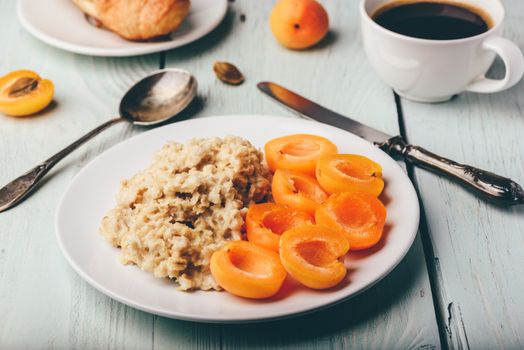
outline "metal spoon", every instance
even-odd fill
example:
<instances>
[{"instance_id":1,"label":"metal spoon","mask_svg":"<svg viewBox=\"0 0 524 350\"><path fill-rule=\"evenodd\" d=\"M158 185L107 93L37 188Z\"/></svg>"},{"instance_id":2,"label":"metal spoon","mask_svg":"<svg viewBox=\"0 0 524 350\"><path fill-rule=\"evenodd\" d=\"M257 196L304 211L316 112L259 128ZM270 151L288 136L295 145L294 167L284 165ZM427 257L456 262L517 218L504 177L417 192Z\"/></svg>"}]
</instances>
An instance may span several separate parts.
<instances>
[{"instance_id":1,"label":"metal spoon","mask_svg":"<svg viewBox=\"0 0 524 350\"><path fill-rule=\"evenodd\" d=\"M67 155L86 142L104 130L123 121L127 121L139 126L154 126L173 118L190 104L196 95L197 85L196 79L188 72L180 69L165 69L156 72L142 79L129 89L123 97L120 103L119 110L120 117L107 121L43 162L6 185L0 189L0 212L9 209L17 204L32 191L48 171Z\"/></svg>"}]
</instances>

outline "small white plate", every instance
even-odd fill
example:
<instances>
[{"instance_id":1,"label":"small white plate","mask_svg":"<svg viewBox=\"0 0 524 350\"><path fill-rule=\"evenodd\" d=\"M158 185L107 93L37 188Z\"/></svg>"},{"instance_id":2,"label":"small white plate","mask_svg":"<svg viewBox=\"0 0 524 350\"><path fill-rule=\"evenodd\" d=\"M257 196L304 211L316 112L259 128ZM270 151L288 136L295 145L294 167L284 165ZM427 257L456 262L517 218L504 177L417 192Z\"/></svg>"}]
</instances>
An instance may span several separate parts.
<instances>
[{"instance_id":1,"label":"small white plate","mask_svg":"<svg viewBox=\"0 0 524 350\"><path fill-rule=\"evenodd\" d=\"M156 42L135 42L126 40L109 30L97 28L87 22L83 13L71 0L19 0L17 10L19 19L24 27L33 35L44 42L58 48L76 53L95 56L131 56L152 53L172 49L192 42L202 37L217 27L224 17L227 11L227 0L192 0L189 14L180 28L173 32L166 41Z\"/></svg>"},{"instance_id":2,"label":"small white plate","mask_svg":"<svg viewBox=\"0 0 524 350\"><path fill-rule=\"evenodd\" d=\"M180 319L208 322L241 322L266 320L304 313L334 304L365 290L385 276L398 264L408 251L416 235L419 218L419 207L417 197L409 178L394 160L368 142L340 129L315 122L285 117L239 115L235 116L208 117L171 124L144 133L116 145L89 163L75 178L66 191L58 207L56 219L58 241L65 256L74 269L90 284L110 297L135 308L163 316ZM119 249L111 247L98 232L99 223L105 212L115 205L114 197L122 179L127 178L150 163L153 153L166 142L172 140L184 142L194 137L237 135L247 139L260 148L271 138L294 133L307 133L325 136L339 146L340 153L356 153L368 156L382 165L386 187L381 197L387 208L387 220L383 240L374 248L366 252L350 252L345 261L348 271L347 279L331 290L317 291L300 286L288 279L280 292L269 300L257 301L240 298L224 292L182 292L175 289L174 283L167 279L158 279L134 265L124 266L118 261Z\"/></svg>"}]
</instances>

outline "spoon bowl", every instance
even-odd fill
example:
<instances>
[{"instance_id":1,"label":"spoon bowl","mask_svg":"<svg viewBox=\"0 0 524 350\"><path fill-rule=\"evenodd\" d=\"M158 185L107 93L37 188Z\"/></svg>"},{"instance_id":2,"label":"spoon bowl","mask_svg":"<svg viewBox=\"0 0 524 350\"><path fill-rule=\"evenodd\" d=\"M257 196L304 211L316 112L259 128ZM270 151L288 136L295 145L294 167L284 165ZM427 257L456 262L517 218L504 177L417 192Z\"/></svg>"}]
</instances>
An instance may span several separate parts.
<instances>
[{"instance_id":1,"label":"spoon bowl","mask_svg":"<svg viewBox=\"0 0 524 350\"><path fill-rule=\"evenodd\" d=\"M175 116L187 107L196 95L197 87L196 79L188 72L184 70L175 68L169 68L154 72L139 81L128 90L121 101L119 109L120 116L136 125L147 126L152 126L163 122L170 119Z\"/></svg>"},{"instance_id":2,"label":"spoon bowl","mask_svg":"<svg viewBox=\"0 0 524 350\"><path fill-rule=\"evenodd\" d=\"M35 189L37 185L47 172L62 159L83 144L110 126L126 121L142 126L154 126L176 117L179 113L187 107L196 95L197 87L196 79L188 72L180 69L168 68L153 73L134 84L122 98L119 109L120 117L109 120L91 131L51 157L9 183L0 189L0 213L16 205Z\"/></svg>"}]
</instances>

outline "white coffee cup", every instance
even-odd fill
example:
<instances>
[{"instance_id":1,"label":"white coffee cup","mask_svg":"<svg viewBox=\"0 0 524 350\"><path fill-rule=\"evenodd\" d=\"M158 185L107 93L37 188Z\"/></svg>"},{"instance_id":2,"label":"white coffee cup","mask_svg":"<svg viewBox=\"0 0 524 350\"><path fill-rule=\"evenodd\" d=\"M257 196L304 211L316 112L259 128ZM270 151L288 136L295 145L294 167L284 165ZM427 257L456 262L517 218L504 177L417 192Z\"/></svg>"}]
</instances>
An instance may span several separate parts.
<instances>
[{"instance_id":1,"label":"white coffee cup","mask_svg":"<svg viewBox=\"0 0 524 350\"><path fill-rule=\"evenodd\" d=\"M376 23L372 18L375 11L385 4L399 0L362 0L360 8L362 37L364 45L369 61L380 77L400 95L408 99L423 102L439 102L449 100L453 95L466 91L485 93L492 93L510 88L520 80L524 72L524 60L522 52L514 43L500 36L505 11L499 0L459 0L454 3L469 5L479 9L491 17L492 25L487 31L475 36L450 40L433 40L411 37L393 32ZM484 77L498 53L506 67L505 77L501 79L491 79Z\"/></svg>"}]
</instances>

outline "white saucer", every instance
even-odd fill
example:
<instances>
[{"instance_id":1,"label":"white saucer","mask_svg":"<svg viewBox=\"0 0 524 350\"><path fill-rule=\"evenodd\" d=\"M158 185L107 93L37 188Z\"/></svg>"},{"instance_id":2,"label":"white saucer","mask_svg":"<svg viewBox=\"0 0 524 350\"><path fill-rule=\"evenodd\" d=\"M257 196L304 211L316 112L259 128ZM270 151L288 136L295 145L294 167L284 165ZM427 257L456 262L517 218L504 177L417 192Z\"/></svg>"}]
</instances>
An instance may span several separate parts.
<instances>
[{"instance_id":1,"label":"white saucer","mask_svg":"<svg viewBox=\"0 0 524 350\"><path fill-rule=\"evenodd\" d=\"M17 10L18 16L23 26L33 35L44 42L58 48L76 53L95 56L129 56L153 53L176 48L194 41L202 37L217 27L224 17L227 11L227 0L192 0L190 12L181 27L171 34L170 38L165 41L157 42L135 42L126 40L111 31L98 28L88 23L82 11L70 0L19 0Z\"/></svg>"}]
</instances>

